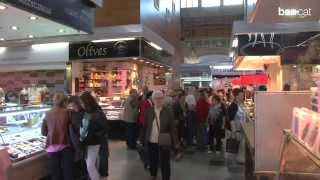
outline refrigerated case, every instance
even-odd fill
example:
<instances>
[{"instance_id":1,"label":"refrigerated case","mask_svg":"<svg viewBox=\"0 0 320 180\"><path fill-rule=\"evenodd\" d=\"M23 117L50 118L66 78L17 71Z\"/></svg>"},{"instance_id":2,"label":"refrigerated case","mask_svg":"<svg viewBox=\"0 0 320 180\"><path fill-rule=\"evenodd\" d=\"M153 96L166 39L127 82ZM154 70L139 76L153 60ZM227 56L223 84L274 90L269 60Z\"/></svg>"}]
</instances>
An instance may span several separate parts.
<instances>
[{"instance_id":1,"label":"refrigerated case","mask_svg":"<svg viewBox=\"0 0 320 180\"><path fill-rule=\"evenodd\" d=\"M32 106L25 107L15 106L17 107L4 108L0 113L0 147L6 149L9 155L10 160L12 163L12 167L6 172L10 180L22 179L27 180L39 179L47 175L47 168L45 146L46 142L46 138L41 135L41 128L44 117L46 112L50 110L50 106L42 105Z\"/></svg>"}]
</instances>

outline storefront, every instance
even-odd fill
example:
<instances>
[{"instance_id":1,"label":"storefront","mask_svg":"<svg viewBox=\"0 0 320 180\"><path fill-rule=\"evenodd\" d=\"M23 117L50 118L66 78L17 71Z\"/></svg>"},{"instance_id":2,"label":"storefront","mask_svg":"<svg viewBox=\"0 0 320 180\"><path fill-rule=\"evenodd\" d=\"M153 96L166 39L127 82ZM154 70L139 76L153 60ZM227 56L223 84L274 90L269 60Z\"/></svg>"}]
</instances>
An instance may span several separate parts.
<instances>
[{"instance_id":1,"label":"storefront","mask_svg":"<svg viewBox=\"0 0 320 180\"><path fill-rule=\"evenodd\" d=\"M167 90L170 79L171 69L170 55L161 48L153 43L148 42L145 38L134 37L132 38L125 38L113 40L101 40L89 42L70 44L70 48L69 52L70 60L71 82L72 94L78 94L87 91L93 92L98 99L100 104L107 115L108 120L112 121L112 131L110 134L111 138L124 138L125 133L124 126L124 122L121 121L124 102L128 95L131 89L135 89L142 93L142 89L145 85L151 90Z\"/></svg>"}]
</instances>

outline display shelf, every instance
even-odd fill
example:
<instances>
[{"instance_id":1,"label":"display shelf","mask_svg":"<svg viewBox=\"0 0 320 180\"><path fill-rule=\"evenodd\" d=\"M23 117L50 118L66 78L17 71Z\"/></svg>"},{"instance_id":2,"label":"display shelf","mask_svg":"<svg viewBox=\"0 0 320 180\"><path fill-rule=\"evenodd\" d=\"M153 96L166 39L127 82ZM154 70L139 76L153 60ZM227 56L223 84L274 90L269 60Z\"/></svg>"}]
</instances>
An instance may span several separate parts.
<instances>
[{"instance_id":1,"label":"display shelf","mask_svg":"<svg viewBox=\"0 0 320 180\"><path fill-rule=\"evenodd\" d=\"M313 152L311 150L304 142L300 140L289 130L284 130L283 140L282 149L281 147L280 165L278 175L279 179L284 180L288 180L293 178L297 180L320 180L320 155Z\"/></svg>"}]
</instances>

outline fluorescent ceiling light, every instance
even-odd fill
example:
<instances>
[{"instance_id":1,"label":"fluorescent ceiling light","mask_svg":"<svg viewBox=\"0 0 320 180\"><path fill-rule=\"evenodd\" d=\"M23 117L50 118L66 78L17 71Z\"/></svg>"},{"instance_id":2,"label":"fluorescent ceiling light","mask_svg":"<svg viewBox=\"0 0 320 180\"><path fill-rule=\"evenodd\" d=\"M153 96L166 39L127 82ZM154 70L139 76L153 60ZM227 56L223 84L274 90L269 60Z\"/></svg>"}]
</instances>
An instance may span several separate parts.
<instances>
[{"instance_id":1,"label":"fluorescent ceiling light","mask_svg":"<svg viewBox=\"0 0 320 180\"><path fill-rule=\"evenodd\" d=\"M224 70L224 69L228 70L233 68L233 65L217 65L212 67L214 68L212 69Z\"/></svg>"},{"instance_id":2,"label":"fluorescent ceiling light","mask_svg":"<svg viewBox=\"0 0 320 180\"><path fill-rule=\"evenodd\" d=\"M62 48L66 48L70 45L69 44L68 42L60 42L58 43L39 44L36 44L32 45L32 49L35 50L46 50L53 49Z\"/></svg>"},{"instance_id":3,"label":"fluorescent ceiling light","mask_svg":"<svg viewBox=\"0 0 320 180\"><path fill-rule=\"evenodd\" d=\"M90 41L94 43L104 42L108 42L123 41L127 41L134 40L137 38L119 38L115 39L103 39Z\"/></svg>"},{"instance_id":4,"label":"fluorescent ceiling light","mask_svg":"<svg viewBox=\"0 0 320 180\"><path fill-rule=\"evenodd\" d=\"M234 40L233 38L232 47L236 48L234 47L238 47L238 42L239 44L238 38L235 38Z\"/></svg>"},{"instance_id":5,"label":"fluorescent ceiling light","mask_svg":"<svg viewBox=\"0 0 320 180\"><path fill-rule=\"evenodd\" d=\"M229 57L233 58L234 56L234 52L230 52L229 55Z\"/></svg>"},{"instance_id":6,"label":"fluorescent ceiling light","mask_svg":"<svg viewBox=\"0 0 320 180\"><path fill-rule=\"evenodd\" d=\"M28 35L28 38L34 38L34 35Z\"/></svg>"},{"instance_id":7,"label":"fluorescent ceiling light","mask_svg":"<svg viewBox=\"0 0 320 180\"><path fill-rule=\"evenodd\" d=\"M30 19L31 20L35 20L39 19L35 16L30 16L29 20Z\"/></svg>"},{"instance_id":8,"label":"fluorescent ceiling light","mask_svg":"<svg viewBox=\"0 0 320 180\"><path fill-rule=\"evenodd\" d=\"M0 47L0 53L2 53L6 51L6 47Z\"/></svg>"},{"instance_id":9,"label":"fluorescent ceiling light","mask_svg":"<svg viewBox=\"0 0 320 180\"><path fill-rule=\"evenodd\" d=\"M64 33L66 31L63 29L59 29L59 33Z\"/></svg>"},{"instance_id":10,"label":"fluorescent ceiling light","mask_svg":"<svg viewBox=\"0 0 320 180\"><path fill-rule=\"evenodd\" d=\"M19 29L17 26L12 26L10 27L12 30L16 30L15 31Z\"/></svg>"},{"instance_id":11,"label":"fluorescent ceiling light","mask_svg":"<svg viewBox=\"0 0 320 180\"><path fill-rule=\"evenodd\" d=\"M5 39L4 38L0 38L0 41L5 41Z\"/></svg>"},{"instance_id":12,"label":"fluorescent ceiling light","mask_svg":"<svg viewBox=\"0 0 320 180\"><path fill-rule=\"evenodd\" d=\"M6 10L8 8L6 6L2 5L0 5L0 10Z\"/></svg>"},{"instance_id":13,"label":"fluorescent ceiling light","mask_svg":"<svg viewBox=\"0 0 320 180\"><path fill-rule=\"evenodd\" d=\"M163 48L156 44L152 42L148 42L149 45L156 49L160 51L164 49Z\"/></svg>"}]
</instances>

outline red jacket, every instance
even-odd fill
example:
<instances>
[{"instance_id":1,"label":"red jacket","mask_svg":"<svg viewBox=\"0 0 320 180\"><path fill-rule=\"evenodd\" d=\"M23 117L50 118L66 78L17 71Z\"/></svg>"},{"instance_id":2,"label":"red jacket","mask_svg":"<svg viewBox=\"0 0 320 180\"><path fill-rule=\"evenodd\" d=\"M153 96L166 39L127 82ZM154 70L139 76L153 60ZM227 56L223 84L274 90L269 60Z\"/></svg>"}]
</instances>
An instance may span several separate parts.
<instances>
[{"instance_id":1,"label":"red jacket","mask_svg":"<svg viewBox=\"0 0 320 180\"><path fill-rule=\"evenodd\" d=\"M206 123L209 111L209 108L210 106L207 100L208 99L202 99L200 98L197 103L197 118L198 122L202 124Z\"/></svg>"},{"instance_id":2,"label":"red jacket","mask_svg":"<svg viewBox=\"0 0 320 180\"><path fill-rule=\"evenodd\" d=\"M140 107L139 121L139 125L140 124L144 126L145 122L145 115L148 109L152 107L151 101L147 99L145 100L144 100Z\"/></svg>"}]
</instances>

